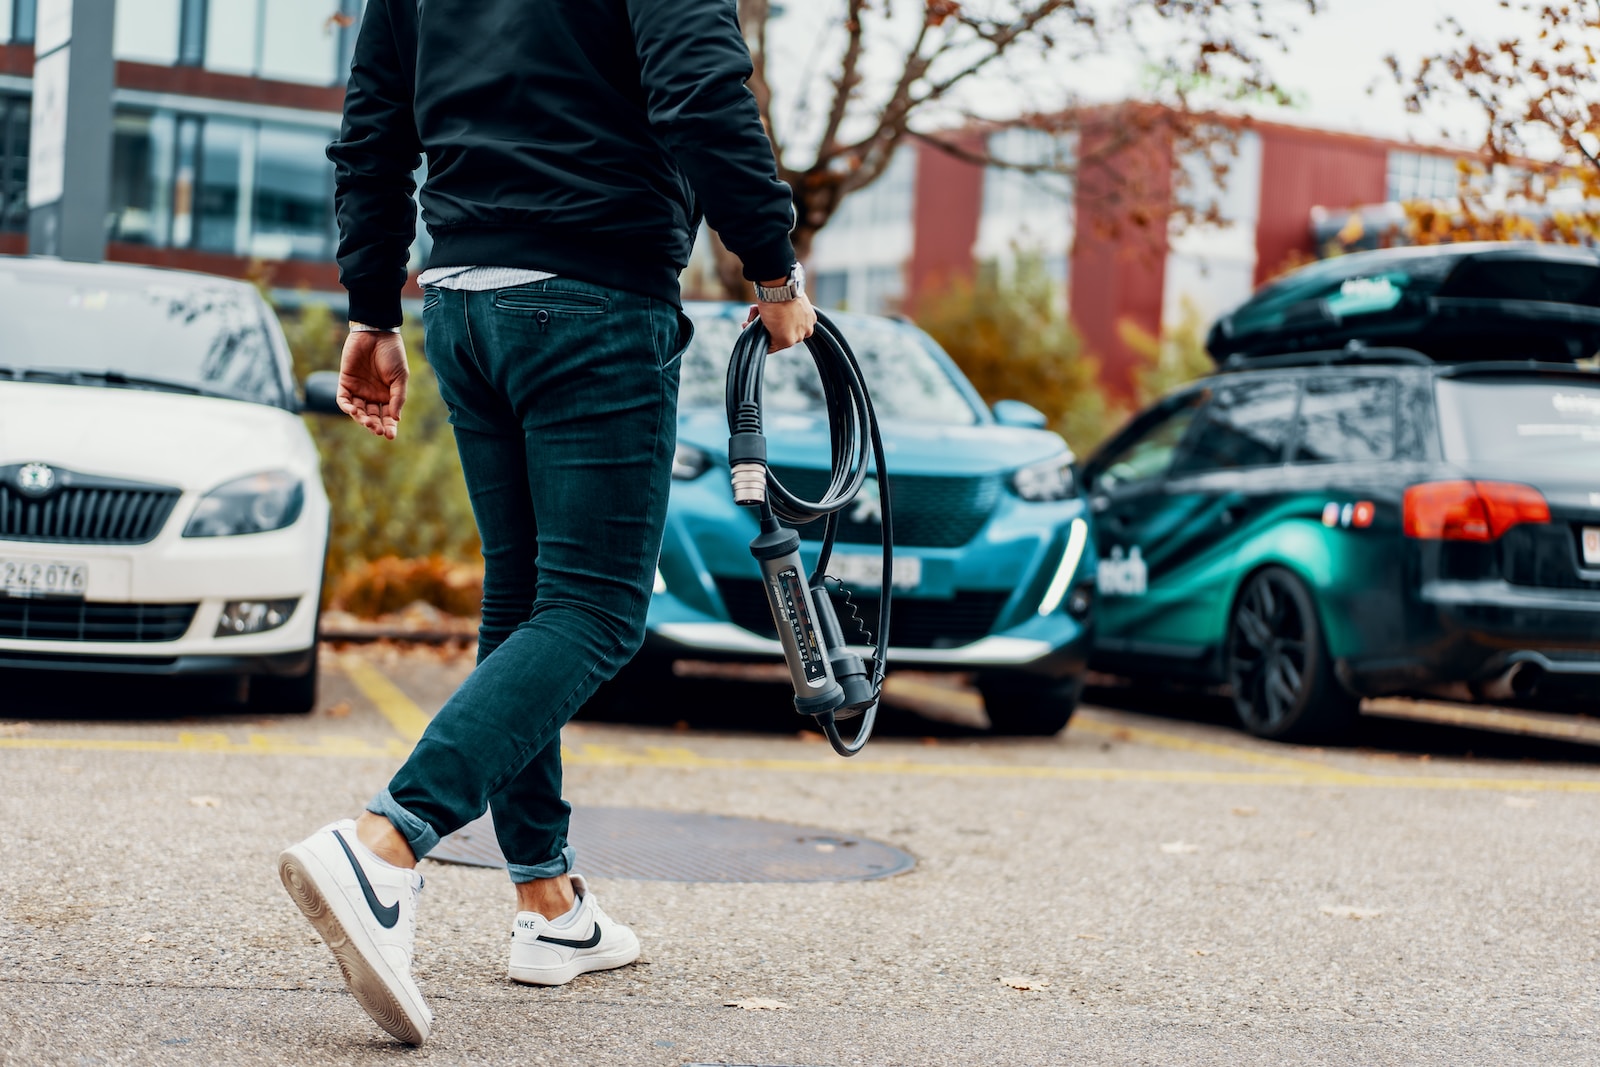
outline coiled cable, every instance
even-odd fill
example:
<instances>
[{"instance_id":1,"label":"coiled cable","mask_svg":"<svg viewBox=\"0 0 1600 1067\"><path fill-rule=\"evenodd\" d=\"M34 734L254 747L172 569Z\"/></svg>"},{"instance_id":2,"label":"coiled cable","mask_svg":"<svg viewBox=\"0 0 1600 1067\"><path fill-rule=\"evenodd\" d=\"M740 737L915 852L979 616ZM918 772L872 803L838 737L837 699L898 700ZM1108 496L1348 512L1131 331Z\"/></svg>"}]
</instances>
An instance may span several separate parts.
<instances>
[{"instance_id":1,"label":"coiled cable","mask_svg":"<svg viewBox=\"0 0 1600 1067\"><path fill-rule=\"evenodd\" d=\"M808 584L815 589L824 583L837 535L840 512L856 500L870 473L875 473L881 507L882 573L874 658L871 670L872 703L864 709L854 738L847 742L840 736L833 712L815 716L834 749L845 757L857 754L870 738L886 673L893 576L892 512L885 450L874 408L857 359L843 335L827 316L819 312L814 333L804 343L818 371L829 428L831 461L828 486L818 501L808 501L784 486L765 461L761 392L771 335L758 320L745 328L736 343L730 361L725 400L732 440L760 443L747 451L729 450L737 502L758 507L764 530L779 520L796 527L825 520L822 545Z\"/></svg>"}]
</instances>

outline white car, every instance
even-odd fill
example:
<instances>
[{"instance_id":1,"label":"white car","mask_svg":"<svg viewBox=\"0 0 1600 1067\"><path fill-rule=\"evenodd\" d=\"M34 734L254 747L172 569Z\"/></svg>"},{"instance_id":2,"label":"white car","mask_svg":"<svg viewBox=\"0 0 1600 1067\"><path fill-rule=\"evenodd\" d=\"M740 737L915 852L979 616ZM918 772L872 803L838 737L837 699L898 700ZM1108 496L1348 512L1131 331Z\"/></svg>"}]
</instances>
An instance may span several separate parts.
<instances>
[{"instance_id":1,"label":"white car","mask_svg":"<svg viewBox=\"0 0 1600 1067\"><path fill-rule=\"evenodd\" d=\"M261 711L310 712L316 697L318 613L330 511L314 444L300 418L301 409L330 410L332 381L315 375L301 405L285 339L273 313L250 284L201 275L123 266L0 257L0 669L225 675L248 680L248 703Z\"/></svg>"}]
</instances>

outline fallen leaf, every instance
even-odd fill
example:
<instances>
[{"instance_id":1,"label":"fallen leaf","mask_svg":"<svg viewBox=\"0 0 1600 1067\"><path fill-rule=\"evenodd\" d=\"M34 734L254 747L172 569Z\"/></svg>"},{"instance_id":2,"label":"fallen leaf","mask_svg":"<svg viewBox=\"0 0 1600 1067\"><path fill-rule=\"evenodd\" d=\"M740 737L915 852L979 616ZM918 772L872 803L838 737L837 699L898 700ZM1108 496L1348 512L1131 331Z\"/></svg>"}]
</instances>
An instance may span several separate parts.
<instances>
[{"instance_id":1,"label":"fallen leaf","mask_svg":"<svg viewBox=\"0 0 1600 1067\"><path fill-rule=\"evenodd\" d=\"M31 730L33 724L26 722L10 722L8 723L0 723L0 737L12 737L19 736L26 733Z\"/></svg>"},{"instance_id":2,"label":"fallen leaf","mask_svg":"<svg viewBox=\"0 0 1600 1067\"><path fill-rule=\"evenodd\" d=\"M724 1002L724 1006L737 1008L750 1011L765 1010L777 1011L789 1009L789 1005L779 1001L763 998L752 998L741 1000L735 1000Z\"/></svg>"},{"instance_id":3,"label":"fallen leaf","mask_svg":"<svg viewBox=\"0 0 1600 1067\"><path fill-rule=\"evenodd\" d=\"M145 944L153 943L155 939L153 935L147 934L136 939L136 943Z\"/></svg>"},{"instance_id":4,"label":"fallen leaf","mask_svg":"<svg viewBox=\"0 0 1600 1067\"><path fill-rule=\"evenodd\" d=\"M1191 949L1191 954L1202 957L1208 956L1211 954L1210 950L1196 949Z\"/></svg>"},{"instance_id":5,"label":"fallen leaf","mask_svg":"<svg viewBox=\"0 0 1600 1067\"><path fill-rule=\"evenodd\" d=\"M1518 809L1531 809L1536 807L1538 802L1536 799L1516 796L1506 796L1503 803L1508 807Z\"/></svg>"},{"instance_id":6,"label":"fallen leaf","mask_svg":"<svg viewBox=\"0 0 1600 1067\"><path fill-rule=\"evenodd\" d=\"M1315 836L1316 832L1315 830L1301 830L1297 832L1297 836L1305 839L1309 839Z\"/></svg>"},{"instance_id":7,"label":"fallen leaf","mask_svg":"<svg viewBox=\"0 0 1600 1067\"><path fill-rule=\"evenodd\" d=\"M1049 983L1047 979L1034 978L1023 976L1013 976L999 978L1000 983L1010 988L1020 991L1034 991L1048 987Z\"/></svg>"},{"instance_id":8,"label":"fallen leaf","mask_svg":"<svg viewBox=\"0 0 1600 1067\"><path fill-rule=\"evenodd\" d=\"M196 796L189 798L189 804L194 807L199 808L219 808L221 805L221 800L215 797L207 796Z\"/></svg>"},{"instance_id":9,"label":"fallen leaf","mask_svg":"<svg viewBox=\"0 0 1600 1067\"><path fill-rule=\"evenodd\" d=\"M1342 906L1325 906L1320 909L1321 913L1331 917L1357 920L1370 919L1380 917L1383 913L1377 909Z\"/></svg>"},{"instance_id":10,"label":"fallen leaf","mask_svg":"<svg viewBox=\"0 0 1600 1067\"><path fill-rule=\"evenodd\" d=\"M349 701L342 701L327 708L325 713L328 717L335 718L342 718L347 717L351 714L352 706Z\"/></svg>"},{"instance_id":11,"label":"fallen leaf","mask_svg":"<svg viewBox=\"0 0 1600 1067\"><path fill-rule=\"evenodd\" d=\"M1236 806L1231 809L1231 813L1236 816L1245 817L1254 816L1258 814L1258 808L1251 806Z\"/></svg>"},{"instance_id":12,"label":"fallen leaf","mask_svg":"<svg viewBox=\"0 0 1600 1067\"><path fill-rule=\"evenodd\" d=\"M1075 935L1077 939L1096 941L1103 941L1106 939L1103 936L1089 933L1079 933Z\"/></svg>"},{"instance_id":13,"label":"fallen leaf","mask_svg":"<svg viewBox=\"0 0 1600 1067\"><path fill-rule=\"evenodd\" d=\"M1194 844L1181 841L1162 843L1160 846L1161 851L1168 854L1191 854L1199 851L1199 846Z\"/></svg>"}]
</instances>

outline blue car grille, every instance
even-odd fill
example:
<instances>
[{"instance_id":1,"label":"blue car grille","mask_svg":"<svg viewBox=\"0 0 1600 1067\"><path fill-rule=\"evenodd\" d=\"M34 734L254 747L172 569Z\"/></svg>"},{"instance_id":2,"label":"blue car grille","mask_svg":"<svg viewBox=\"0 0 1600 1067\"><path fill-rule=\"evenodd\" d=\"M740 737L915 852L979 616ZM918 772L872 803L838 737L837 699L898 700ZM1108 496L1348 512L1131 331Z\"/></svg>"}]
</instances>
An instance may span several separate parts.
<instances>
[{"instance_id":1,"label":"blue car grille","mask_svg":"<svg viewBox=\"0 0 1600 1067\"><path fill-rule=\"evenodd\" d=\"M960 547L971 541L987 522L1004 488L999 475L957 476L891 475L890 480L894 539L896 544L911 547ZM880 543L881 526L871 508L858 503L842 511L838 539L842 543ZM830 477L827 471L774 465L773 471L788 490L813 501L825 492ZM819 522L800 528L802 538L821 541L824 523Z\"/></svg>"},{"instance_id":2,"label":"blue car grille","mask_svg":"<svg viewBox=\"0 0 1600 1067\"><path fill-rule=\"evenodd\" d=\"M895 598L891 614L890 644L897 647L935 649L959 647L989 636L1010 593L967 591L948 599ZM776 631L764 589L759 580L717 578L717 585L732 622L764 637L776 638ZM869 630L876 626L879 598L853 594L857 612ZM847 616L841 596L833 597L842 622ZM846 635L860 641L859 635Z\"/></svg>"},{"instance_id":3,"label":"blue car grille","mask_svg":"<svg viewBox=\"0 0 1600 1067\"><path fill-rule=\"evenodd\" d=\"M0 638L43 641L137 643L176 641L187 632L198 608L196 603L176 604L106 603L70 600L0 598Z\"/></svg>"}]
</instances>

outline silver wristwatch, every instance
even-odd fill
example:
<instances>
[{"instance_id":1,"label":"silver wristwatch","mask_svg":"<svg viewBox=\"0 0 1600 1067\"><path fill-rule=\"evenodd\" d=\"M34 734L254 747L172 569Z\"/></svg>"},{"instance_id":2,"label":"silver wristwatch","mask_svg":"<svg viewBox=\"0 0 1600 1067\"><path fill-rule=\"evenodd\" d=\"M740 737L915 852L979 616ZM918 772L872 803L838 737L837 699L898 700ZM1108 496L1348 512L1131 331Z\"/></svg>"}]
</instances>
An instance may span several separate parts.
<instances>
[{"instance_id":1,"label":"silver wristwatch","mask_svg":"<svg viewBox=\"0 0 1600 1067\"><path fill-rule=\"evenodd\" d=\"M786 284L776 287L768 287L757 284L755 288L758 299L763 302L785 302L797 299L805 292L805 274L802 264L796 263L791 267Z\"/></svg>"}]
</instances>

